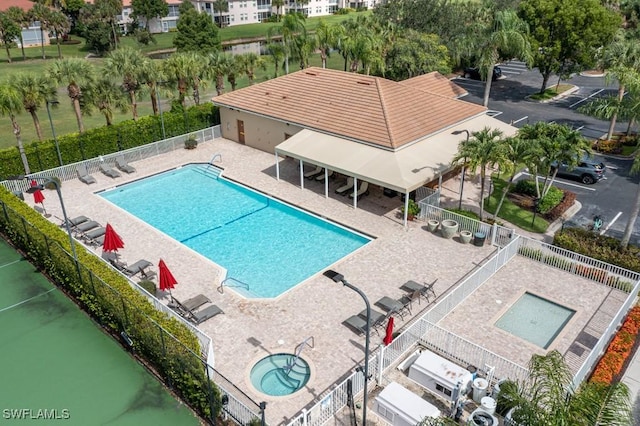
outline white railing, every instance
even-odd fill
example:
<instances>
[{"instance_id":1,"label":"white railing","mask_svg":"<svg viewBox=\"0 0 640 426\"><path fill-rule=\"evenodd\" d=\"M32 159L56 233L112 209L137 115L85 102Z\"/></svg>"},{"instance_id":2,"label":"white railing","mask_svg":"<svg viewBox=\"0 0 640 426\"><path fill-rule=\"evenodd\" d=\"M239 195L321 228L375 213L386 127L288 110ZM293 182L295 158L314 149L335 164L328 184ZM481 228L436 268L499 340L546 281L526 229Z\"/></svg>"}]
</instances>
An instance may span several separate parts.
<instances>
[{"instance_id":1,"label":"white railing","mask_svg":"<svg viewBox=\"0 0 640 426\"><path fill-rule=\"evenodd\" d=\"M418 200L418 204L432 205L438 207L439 207L440 203L440 190L438 189L435 190L427 187L421 187L416 189L416 199Z\"/></svg>"},{"instance_id":2,"label":"white railing","mask_svg":"<svg viewBox=\"0 0 640 426\"><path fill-rule=\"evenodd\" d=\"M555 246L536 240L526 237L521 237L520 241L519 254L528 258L565 271L600 283L625 292L630 292L634 288L634 284L640 279L639 273L604 262Z\"/></svg>"},{"instance_id":3,"label":"white railing","mask_svg":"<svg viewBox=\"0 0 640 426\"><path fill-rule=\"evenodd\" d=\"M210 141L220 136L220 125L185 134L133 148L70 164L29 175L29 177L49 178L56 177L62 181L72 180L78 177L76 167L80 164L84 163L87 167L89 174L99 173L99 168L103 161L113 165L117 157L124 157L126 162L133 162L156 156L179 149L184 148L184 141L190 137L194 137L201 143ZM26 191L30 185L30 181L26 180L12 180L1 182L9 191Z\"/></svg>"}]
</instances>

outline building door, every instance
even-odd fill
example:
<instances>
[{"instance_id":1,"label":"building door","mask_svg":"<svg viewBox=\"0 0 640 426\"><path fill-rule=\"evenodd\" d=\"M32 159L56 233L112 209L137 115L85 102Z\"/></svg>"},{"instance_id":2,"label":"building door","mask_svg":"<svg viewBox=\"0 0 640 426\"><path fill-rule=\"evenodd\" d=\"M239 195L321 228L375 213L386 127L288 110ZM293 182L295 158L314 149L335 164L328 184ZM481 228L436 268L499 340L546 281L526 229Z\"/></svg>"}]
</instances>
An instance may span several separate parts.
<instances>
[{"instance_id":1,"label":"building door","mask_svg":"<svg viewBox=\"0 0 640 426\"><path fill-rule=\"evenodd\" d=\"M244 122L241 120L237 120L238 136L238 142L242 144L245 144L245 139Z\"/></svg>"}]
</instances>

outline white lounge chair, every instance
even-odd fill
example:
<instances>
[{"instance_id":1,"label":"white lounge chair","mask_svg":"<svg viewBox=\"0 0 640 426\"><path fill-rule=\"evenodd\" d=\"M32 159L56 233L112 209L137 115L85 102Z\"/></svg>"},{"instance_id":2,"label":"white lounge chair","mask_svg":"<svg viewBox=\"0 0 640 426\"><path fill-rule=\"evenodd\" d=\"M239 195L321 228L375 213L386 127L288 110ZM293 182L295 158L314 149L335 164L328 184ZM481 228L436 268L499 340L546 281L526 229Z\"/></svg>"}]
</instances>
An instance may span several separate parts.
<instances>
[{"instance_id":1,"label":"white lounge chair","mask_svg":"<svg viewBox=\"0 0 640 426\"><path fill-rule=\"evenodd\" d=\"M342 195L346 195L348 191L352 190L354 186L354 178L352 177L348 177L345 185L343 185L335 190L336 193Z\"/></svg>"},{"instance_id":2,"label":"white lounge chair","mask_svg":"<svg viewBox=\"0 0 640 426\"><path fill-rule=\"evenodd\" d=\"M356 195L358 198L364 195L368 195L369 194L368 187L368 183L367 181L363 181L360 186L360 187L357 192ZM353 193L349 193L349 198L353 198L354 197Z\"/></svg>"},{"instance_id":3,"label":"white lounge chair","mask_svg":"<svg viewBox=\"0 0 640 426\"><path fill-rule=\"evenodd\" d=\"M316 168L314 170L304 173L304 177L308 179L313 179L318 175L323 172L323 168L319 166L316 166Z\"/></svg>"},{"instance_id":4,"label":"white lounge chair","mask_svg":"<svg viewBox=\"0 0 640 426\"><path fill-rule=\"evenodd\" d=\"M324 181L325 177L325 174L323 173L320 174L315 177L316 182L317 181ZM334 172L333 170L329 170L327 174L328 179L329 178L333 176Z\"/></svg>"}]
</instances>

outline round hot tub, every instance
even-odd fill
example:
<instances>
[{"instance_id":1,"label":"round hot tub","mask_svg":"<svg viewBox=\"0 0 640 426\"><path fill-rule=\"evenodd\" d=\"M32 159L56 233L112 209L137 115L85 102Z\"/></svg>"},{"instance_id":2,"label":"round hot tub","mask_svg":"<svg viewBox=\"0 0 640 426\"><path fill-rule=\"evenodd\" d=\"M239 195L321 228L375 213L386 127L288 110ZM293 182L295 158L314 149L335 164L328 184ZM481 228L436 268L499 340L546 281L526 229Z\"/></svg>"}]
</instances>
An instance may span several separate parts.
<instances>
[{"instance_id":1,"label":"round hot tub","mask_svg":"<svg viewBox=\"0 0 640 426\"><path fill-rule=\"evenodd\" d=\"M305 386L309 379L310 375L310 369L308 363L301 358L297 358L292 354L281 353L268 356L256 363L252 369L250 375L252 385L259 391L265 394L273 396L283 396L292 394Z\"/></svg>"}]
</instances>

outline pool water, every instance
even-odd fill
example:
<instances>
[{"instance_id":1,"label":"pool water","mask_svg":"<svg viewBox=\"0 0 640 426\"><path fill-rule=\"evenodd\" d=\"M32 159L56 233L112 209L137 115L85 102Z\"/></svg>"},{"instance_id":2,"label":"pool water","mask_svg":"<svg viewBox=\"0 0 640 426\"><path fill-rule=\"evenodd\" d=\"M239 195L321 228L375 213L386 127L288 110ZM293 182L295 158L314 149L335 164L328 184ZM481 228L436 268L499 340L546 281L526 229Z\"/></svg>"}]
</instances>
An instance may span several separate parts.
<instances>
[{"instance_id":1,"label":"pool water","mask_svg":"<svg viewBox=\"0 0 640 426\"><path fill-rule=\"evenodd\" d=\"M530 293L525 292L494 325L508 332L534 344L546 350L576 312L573 310Z\"/></svg>"},{"instance_id":2,"label":"pool water","mask_svg":"<svg viewBox=\"0 0 640 426\"><path fill-rule=\"evenodd\" d=\"M259 391L268 395L275 396L285 396L293 393L305 386L309 379L310 375L310 371L308 363L303 358L297 358L292 354L281 353L268 356L259 361L251 370L250 377L252 385Z\"/></svg>"},{"instance_id":3,"label":"pool water","mask_svg":"<svg viewBox=\"0 0 640 426\"><path fill-rule=\"evenodd\" d=\"M220 170L208 165L190 165L99 193L99 195L227 269L227 276L246 284L250 288L234 288L248 297L261 298L276 297L350 253L368 243L369 238L271 198L219 176Z\"/></svg>"}]
</instances>

